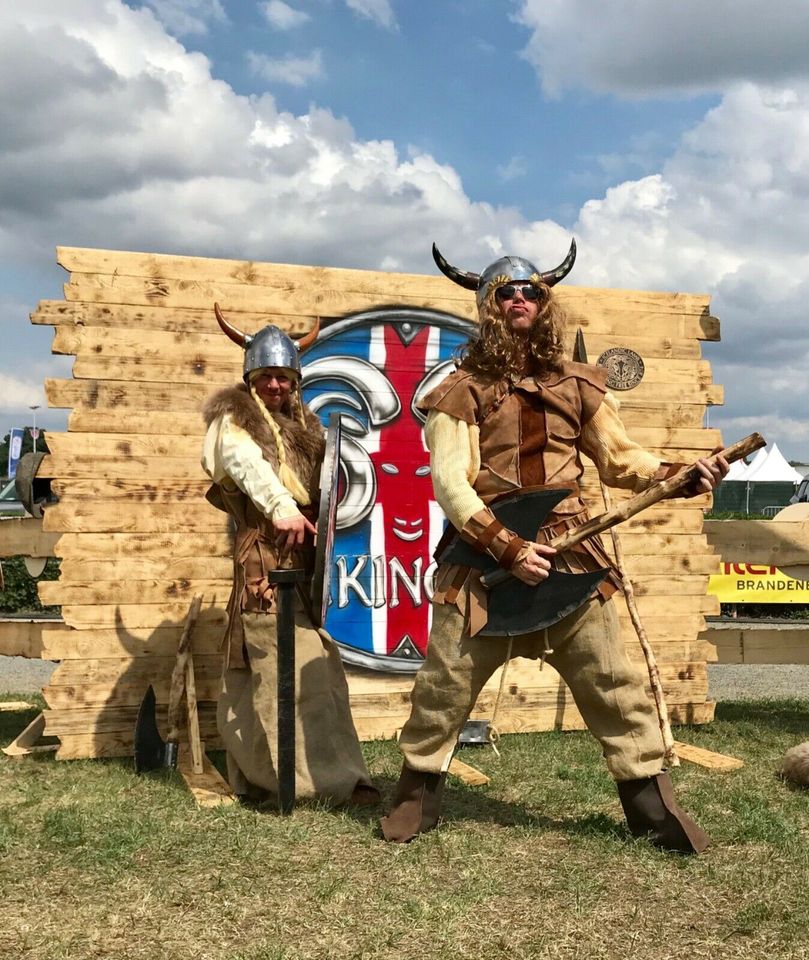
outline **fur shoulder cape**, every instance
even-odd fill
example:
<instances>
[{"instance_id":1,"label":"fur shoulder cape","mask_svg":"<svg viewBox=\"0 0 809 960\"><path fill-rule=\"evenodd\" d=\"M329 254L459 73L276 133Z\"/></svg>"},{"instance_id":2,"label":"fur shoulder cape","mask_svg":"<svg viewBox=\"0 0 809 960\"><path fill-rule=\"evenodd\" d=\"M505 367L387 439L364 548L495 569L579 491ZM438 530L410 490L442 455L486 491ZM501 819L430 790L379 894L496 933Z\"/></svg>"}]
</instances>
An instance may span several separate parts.
<instances>
[{"instance_id":1,"label":"fur shoulder cape","mask_svg":"<svg viewBox=\"0 0 809 960\"><path fill-rule=\"evenodd\" d=\"M245 430L260 448L264 457L274 468L278 469L278 457L275 437L246 385L240 384L222 390L210 397L203 407L203 416L207 426L223 414L228 414L235 425ZM280 428L288 463L306 485L322 459L325 445L323 426L318 417L303 403L306 428L298 420L280 413L271 415Z\"/></svg>"}]
</instances>

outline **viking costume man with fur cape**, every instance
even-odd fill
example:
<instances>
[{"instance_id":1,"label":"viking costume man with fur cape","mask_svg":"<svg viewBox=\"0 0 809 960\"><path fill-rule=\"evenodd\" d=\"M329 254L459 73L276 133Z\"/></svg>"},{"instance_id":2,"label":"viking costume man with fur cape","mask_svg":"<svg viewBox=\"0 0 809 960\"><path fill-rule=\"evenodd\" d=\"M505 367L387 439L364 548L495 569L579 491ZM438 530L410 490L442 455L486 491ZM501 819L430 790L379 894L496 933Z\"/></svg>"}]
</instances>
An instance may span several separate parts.
<instances>
[{"instance_id":1,"label":"viking costume man with fur cape","mask_svg":"<svg viewBox=\"0 0 809 960\"><path fill-rule=\"evenodd\" d=\"M260 801L277 792L276 750L277 738L277 669L276 598L267 574L281 566L311 569L319 476L324 450L324 431L318 418L303 402L299 392L301 371L297 345L278 328L270 324L251 337L234 328L215 307L221 329L245 350L244 383L220 391L207 402L204 412L207 427L202 464L213 482L207 499L230 514L235 526L233 587L227 609L228 619L224 643L224 673L217 715L218 727L226 749L230 786L237 795ZM299 591L296 600L296 796L334 802L374 802L379 795L371 783L350 713L346 678L336 646L325 630L314 628L307 597ZM315 339L317 329L298 343L301 348Z\"/></svg>"},{"instance_id":2,"label":"viking costume man with fur cape","mask_svg":"<svg viewBox=\"0 0 809 960\"><path fill-rule=\"evenodd\" d=\"M581 573L612 566L599 540L594 537L561 554L542 544L589 519L579 492L583 453L593 460L604 483L638 492L681 467L664 463L629 439L607 388L604 369L564 360L559 310L551 288L571 270L575 257L575 241L561 266L544 274L524 258L501 257L480 275L456 270L433 248L436 263L450 279L476 292L481 325L478 339L467 346L458 369L421 400L436 499L460 537L526 583L536 584L548 576L551 565L562 572ZM706 834L676 805L669 776L663 769L664 748L654 708L623 646L611 595L621 588L620 574L612 569L595 594L580 607L545 630L514 637L511 656L547 660L564 678L590 731L601 744L609 772L615 781L631 832L668 849L699 853L707 844ZM382 822L383 835L390 841L405 842L437 824L444 778L461 730L485 682L508 658L509 637L475 635L485 625L487 596L477 570L441 562L436 573L433 618L426 659L416 678L410 715L399 740L405 761L391 812ZM498 497L523 490L556 487L571 491L551 512L534 542L525 541L498 521L488 506ZM703 464L697 492L713 488L723 472Z\"/></svg>"}]
</instances>

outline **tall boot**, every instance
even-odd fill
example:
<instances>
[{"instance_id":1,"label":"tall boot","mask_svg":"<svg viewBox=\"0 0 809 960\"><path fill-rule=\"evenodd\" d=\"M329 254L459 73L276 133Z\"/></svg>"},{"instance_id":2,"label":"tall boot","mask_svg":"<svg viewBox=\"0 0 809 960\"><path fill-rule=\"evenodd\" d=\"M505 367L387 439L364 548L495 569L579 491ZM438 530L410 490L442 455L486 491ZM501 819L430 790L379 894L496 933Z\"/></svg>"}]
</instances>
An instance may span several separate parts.
<instances>
[{"instance_id":1,"label":"tall boot","mask_svg":"<svg viewBox=\"0 0 809 960\"><path fill-rule=\"evenodd\" d=\"M621 782L617 783L618 792L630 832L637 837L646 837L655 845L664 849L684 853L702 853L710 843L707 834L680 808L675 799L672 782L667 772L653 777Z\"/></svg>"},{"instance_id":2,"label":"tall boot","mask_svg":"<svg viewBox=\"0 0 809 960\"><path fill-rule=\"evenodd\" d=\"M384 838L389 842L406 843L419 834L434 828L439 821L441 800L446 777L445 773L440 774L417 771L403 765L392 806L389 815L381 819L381 827Z\"/></svg>"}]
</instances>

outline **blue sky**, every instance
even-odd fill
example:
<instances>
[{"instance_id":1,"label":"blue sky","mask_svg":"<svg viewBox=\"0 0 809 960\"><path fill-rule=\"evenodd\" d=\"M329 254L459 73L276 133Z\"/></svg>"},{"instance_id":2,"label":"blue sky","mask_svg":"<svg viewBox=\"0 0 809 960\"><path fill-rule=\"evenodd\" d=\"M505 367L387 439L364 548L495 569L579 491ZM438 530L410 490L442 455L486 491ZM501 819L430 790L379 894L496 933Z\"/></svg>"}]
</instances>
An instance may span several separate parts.
<instances>
[{"instance_id":1,"label":"blue sky","mask_svg":"<svg viewBox=\"0 0 809 960\"><path fill-rule=\"evenodd\" d=\"M581 254L570 282L580 285L709 292L723 331L723 343L705 346L717 382L725 384L727 406L710 414L729 442L757 428L790 458L809 461L809 331L805 305L809 300L809 57L809 8L797 0L770 3L765 20L753 0L614 0L609 5L593 0L151 0L4 0L0 16L0 432L31 418L28 406L41 402L44 377L69 375L71 359L50 356L51 328L31 328L26 316L40 298L59 298L66 275L54 264L56 245L78 245L433 273L428 246L434 238L453 261L477 270L505 251L556 264L575 234ZM38 421L55 429L65 424L65 413L39 410Z\"/></svg>"}]
</instances>

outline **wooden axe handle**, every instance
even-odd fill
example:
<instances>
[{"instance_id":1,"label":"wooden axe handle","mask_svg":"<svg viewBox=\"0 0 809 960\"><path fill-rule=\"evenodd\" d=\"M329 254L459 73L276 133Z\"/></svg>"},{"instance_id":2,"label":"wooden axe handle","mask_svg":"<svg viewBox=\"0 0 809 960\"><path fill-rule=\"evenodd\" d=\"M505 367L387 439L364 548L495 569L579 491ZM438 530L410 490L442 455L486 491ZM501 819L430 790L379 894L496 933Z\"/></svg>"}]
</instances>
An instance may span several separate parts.
<instances>
[{"instance_id":1,"label":"wooden axe handle","mask_svg":"<svg viewBox=\"0 0 809 960\"><path fill-rule=\"evenodd\" d=\"M684 469L674 476L654 484L641 493L569 532L551 540L548 544L560 551L567 549L587 538L600 533L632 517L663 499L681 491L701 475L695 465ZM722 456L729 462L735 462L765 446L766 442L760 434L754 433L718 453L705 459L711 462Z\"/></svg>"},{"instance_id":2,"label":"wooden axe handle","mask_svg":"<svg viewBox=\"0 0 809 960\"><path fill-rule=\"evenodd\" d=\"M202 600L202 595L198 595L193 598L186 618L184 628L178 645L177 656L173 670L170 685L167 721L168 727L167 742L175 743L179 742L180 711L189 651L191 644L192 631L200 611Z\"/></svg>"},{"instance_id":3,"label":"wooden axe handle","mask_svg":"<svg viewBox=\"0 0 809 960\"><path fill-rule=\"evenodd\" d=\"M560 551L567 549L587 538L600 533L626 520L663 499L685 488L700 474L696 466L691 465L672 477L654 484L640 494L624 502L568 532L551 540L548 545ZM730 463L740 459L767 445L759 433L754 433L716 454L705 459L711 461L720 455ZM481 581L485 589L490 589L514 575L510 571L495 569L483 575Z\"/></svg>"}]
</instances>

